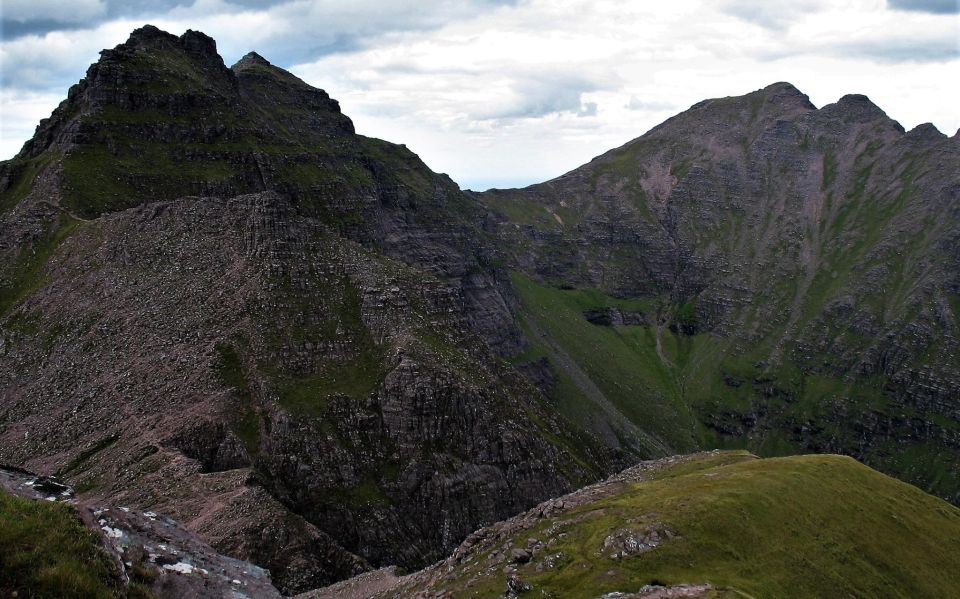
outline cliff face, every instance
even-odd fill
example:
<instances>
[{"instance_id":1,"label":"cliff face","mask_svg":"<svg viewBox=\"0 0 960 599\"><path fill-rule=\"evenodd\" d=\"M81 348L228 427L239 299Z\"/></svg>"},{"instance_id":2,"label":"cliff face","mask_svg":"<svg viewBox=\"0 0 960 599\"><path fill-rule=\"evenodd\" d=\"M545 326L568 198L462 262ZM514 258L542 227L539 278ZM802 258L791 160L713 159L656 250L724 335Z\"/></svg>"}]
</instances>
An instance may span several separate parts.
<instances>
[{"instance_id":1,"label":"cliff face","mask_svg":"<svg viewBox=\"0 0 960 599\"><path fill-rule=\"evenodd\" d=\"M733 444L771 453L810 451L847 453L957 502L960 497L960 252L960 137L947 138L929 124L906 132L865 97L850 95L818 110L796 88L782 82L742 97L704 101L626 144L557 179L524 189L493 191L476 197L498 215L496 230L518 274L527 321L552 334L552 342L533 341L534 349L548 354L555 370L561 356L570 354L622 413L643 425L630 409L651 402L675 419L657 429L662 440L674 448ZM625 352L618 381L636 380L631 390L605 385L603 368L582 355L542 309L551 303L583 310L578 327L612 354ZM587 384L567 384L568 405L593 404ZM589 299L571 288L599 290ZM632 314L634 324L623 324L623 314Z\"/></svg>"},{"instance_id":2,"label":"cliff face","mask_svg":"<svg viewBox=\"0 0 960 599\"><path fill-rule=\"evenodd\" d=\"M221 550L270 568L279 587L286 592L313 588L381 564L423 565L443 556L474 529L598 477L614 455L552 412L539 391L497 357L520 340L483 245L476 241L483 209L403 147L357 136L335 101L252 53L227 70L208 37L191 31L178 38L147 26L104 55L16 158L0 166L2 188L0 294L0 461L62 474L85 495L168 513Z\"/></svg>"}]
</instances>

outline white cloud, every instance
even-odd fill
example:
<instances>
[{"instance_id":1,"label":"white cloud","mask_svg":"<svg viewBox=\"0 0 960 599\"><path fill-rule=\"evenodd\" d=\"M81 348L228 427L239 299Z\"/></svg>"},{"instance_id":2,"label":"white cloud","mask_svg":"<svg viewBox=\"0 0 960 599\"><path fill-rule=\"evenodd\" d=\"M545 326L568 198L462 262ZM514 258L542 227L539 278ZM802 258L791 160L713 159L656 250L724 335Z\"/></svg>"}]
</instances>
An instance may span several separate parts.
<instances>
[{"instance_id":1,"label":"white cloud","mask_svg":"<svg viewBox=\"0 0 960 599\"><path fill-rule=\"evenodd\" d=\"M91 30L52 31L41 36L31 35L0 43L0 80L4 89L49 90L52 81L64 82L60 94L65 97L67 87L82 78L88 66L97 60L101 48L114 46L125 40L136 24L124 21L111 21Z\"/></svg>"},{"instance_id":2,"label":"white cloud","mask_svg":"<svg viewBox=\"0 0 960 599\"><path fill-rule=\"evenodd\" d=\"M707 3L680 0L654 10L642 3L569 1L562 3L530 2L450 24L428 35L398 34L367 50L325 57L293 68L297 74L336 96L363 133L406 143L437 170L446 171L465 186L483 187L499 181L532 182L556 176L639 135L671 115L704 98L742 94L781 80L792 81L820 106L848 93L866 93L908 128L930 119L950 133L960 126L960 116L941 99L957 97L960 86L949 73L956 70L959 60L932 62L922 52L906 61L871 54L870 46L884 39L943 39L955 26L947 17L889 12L879 2L849 2L834 8L801 7L800 16L776 29L745 24L741 17Z\"/></svg>"},{"instance_id":3,"label":"white cloud","mask_svg":"<svg viewBox=\"0 0 960 599\"><path fill-rule=\"evenodd\" d=\"M0 105L3 109L0 113L0 156L12 157L20 150L26 140L32 136L37 125L40 120L49 116L53 110L63 99L63 95L59 93L51 93L47 94L14 90L6 90L0 89Z\"/></svg>"},{"instance_id":4,"label":"white cloud","mask_svg":"<svg viewBox=\"0 0 960 599\"><path fill-rule=\"evenodd\" d=\"M445 171L466 187L529 183L555 176L639 135L680 110L704 98L742 94L781 80L791 81L820 106L848 93L865 93L907 128L929 120L950 135L960 126L960 117L952 105L959 95L956 18L952 15L890 9L883 0L773 2L674 0L668 4L603 0L526 0L520 3L424 1L411 10L409 2L293 0L265 6L221 0L196 0L175 9L166 8L150 22L178 34L189 27L213 35L228 64L252 48L336 97L362 133L409 145L436 170ZM5 40L0 45L2 65L16 64L5 84L52 91L51 82L60 80L59 97L96 56L96 49L118 43L140 22L112 20L94 29ZM4 95L4 113L20 113L19 103Z\"/></svg>"}]
</instances>

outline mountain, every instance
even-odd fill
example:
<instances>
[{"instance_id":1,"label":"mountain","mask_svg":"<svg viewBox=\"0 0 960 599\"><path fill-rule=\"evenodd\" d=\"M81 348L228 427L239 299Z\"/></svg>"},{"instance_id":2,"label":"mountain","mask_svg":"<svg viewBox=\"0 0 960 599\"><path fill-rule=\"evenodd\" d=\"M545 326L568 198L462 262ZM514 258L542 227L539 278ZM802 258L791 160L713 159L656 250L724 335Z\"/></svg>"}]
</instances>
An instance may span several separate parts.
<instances>
[{"instance_id":1,"label":"mountain","mask_svg":"<svg viewBox=\"0 0 960 599\"><path fill-rule=\"evenodd\" d=\"M472 534L449 558L421 572L403 576L385 569L305 595L299 599L421 597L447 598L541 596L591 599L601 597L632 599L769 597L794 598L848 596L870 598L955 596L960 576L960 509L842 456L828 455L759 459L743 451L701 453L640 463L602 482L545 503L520 515Z\"/></svg>"},{"instance_id":2,"label":"mountain","mask_svg":"<svg viewBox=\"0 0 960 599\"><path fill-rule=\"evenodd\" d=\"M166 513L221 551L268 567L283 592L311 589L378 565L423 566L446 555L472 530L600 477L618 456L555 414L541 393L494 352L520 343L499 281L487 264L493 259L479 239L484 210L403 147L356 135L335 101L252 53L228 70L210 38L191 30L179 38L147 26L101 57L16 158L1 166L0 461L64 476L84 497Z\"/></svg>"},{"instance_id":3,"label":"mountain","mask_svg":"<svg viewBox=\"0 0 960 599\"><path fill-rule=\"evenodd\" d=\"M817 110L793 85L779 83L741 97L705 100L630 142L554 180L519 190L495 190L474 197L491 209L520 303L518 314L531 343L514 361L540 372L536 379L566 415L593 419L588 427L610 441L649 451L665 446L674 452L702 447L747 447L767 455L813 452L844 453L958 503L960 494L960 136L946 137L928 123L906 132L864 96L850 95Z\"/></svg>"},{"instance_id":4,"label":"mountain","mask_svg":"<svg viewBox=\"0 0 960 599\"><path fill-rule=\"evenodd\" d=\"M637 139L555 180L520 190L467 193L402 146L358 135L336 101L252 52L227 69L210 38L194 30L177 37L146 25L99 59L15 158L0 164L0 462L64 478L83 500L165 514L218 552L268 568L281 593L302 592L384 566L418 569L445 557L475 530L601 479L639 460L720 447L747 448L762 455L814 452L845 453L952 501L960 503L960 359L960 167L958 141L924 125L908 133L860 95L817 110L795 87L781 83L742 97L703 101Z\"/></svg>"}]
</instances>

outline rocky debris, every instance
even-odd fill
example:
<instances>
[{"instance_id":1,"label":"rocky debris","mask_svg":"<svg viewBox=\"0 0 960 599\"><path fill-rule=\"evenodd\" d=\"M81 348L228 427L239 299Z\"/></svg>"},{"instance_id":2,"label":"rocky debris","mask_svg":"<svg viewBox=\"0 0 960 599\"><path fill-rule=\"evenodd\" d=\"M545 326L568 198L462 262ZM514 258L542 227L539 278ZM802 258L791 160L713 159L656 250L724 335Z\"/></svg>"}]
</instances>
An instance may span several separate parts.
<instances>
[{"instance_id":1,"label":"rocky debris","mask_svg":"<svg viewBox=\"0 0 960 599\"><path fill-rule=\"evenodd\" d=\"M526 593L533 590L533 586L515 575L512 575L508 577L506 585L505 597L514 597L520 594Z\"/></svg>"},{"instance_id":2,"label":"rocky debris","mask_svg":"<svg viewBox=\"0 0 960 599\"><path fill-rule=\"evenodd\" d=\"M684 597L701 598L711 596L712 586L708 584L682 584L669 586L659 585L646 585L642 587L636 592L609 592L597 598L599 599L670 599Z\"/></svg>"},{"instance_id":3,"label":"rocky debris","mask_svg":"<svg viewBox=\"0 0 960 599\"><path fill-rule=\"evenodd\" d=\"M269 572L250 563L230 558L218 553L172 519L152 511L142 511L124 507L99 506L77 499L72 488L51 477L39 476L19 468L0 467L0 490L38 501L61 501L75 505L81 519L87 526L100 533L104 546L114 558L126 584L136 583L160 598L208 598L241 599L280 598L281 594L272 586Z\"/></svg>"},{"instance_id":4,"label":"rocky debris","mask_svg":"<svg viewBox=\"0 0 960 599\"><path fill-rule=\"evenodd\" d=\"M36 293L16 316L36 324L9 337L16 350L0 357L0 387L10 390L4 416L14 425L0 430L0 453L6 461L62 473L106 502L168 513L220 550L271 569L277 586L289 593L320 586L394 560L411 569L443 557L480 523L498 520L593 477L527 422L531 413L553 434L568 435L532 386L497 359L464 319L464 300L456 282L429 277L334 235L322 221L298 215L290 198L265 193L233 198L194 198L151 204L101 217L66 240L63 255L50 263L52 284ZM48 363L57 365L55 376L24 379L23 374ZM361 386L335 380L343 367L368 378ZM589 452L594 441L585 439L568 445ZM55 341L32 330L57 331Z\"/></svg>"},{"instance_id":5,"label":"rocky debris","mask_svg":"<svg viewBox=\"0 0 960 599\"><path fill-rule=\"evenodd\" d=\"M640 325L648 323L645 315L639 312L625 311L612 307L601 309L590 309L583 312L584 318L593 324L600 326L611 326Z\"/></svg>"},{"instance_id":6,"label":"rocky debris","mask_svg":"<svg viewBox=\"0 0 960 599\"><path fill-rule=\"evenodd\" d=\"M52 477L36 475L26 470L14 467L0 465L0 488L12 494L36 500L57 501L64 501L73 502L75 495L74 490L69 486Z\"/></svg>"},{"instance_id":7,"label":"rocky debris","mask_svg":"<svg viewBox=\"0 0 960 599\"><path fill-rule=\"evenodd\" d=\"M655 523L646 525L640 528L621 528L614 531L603 540L601 552L611 559L618 559L650 551L656 548L662 541L674 538L675 534L661 524Z\"/></svg>"},{"instance_id":8,"label":"rocky debris","mask_svg":"<svg viewBox=\"0 0 960 599\"><path fill-rule=\"evenodd\" d=\"M151 511L140 511L125 507L90 507L90 513L103 532L107 545L124 565L128 578L143 584L160 596L175 597L221 597L234 599L282 597L272 585L269 572L252 564L221 555L181 527L171 519Z\"/></svg>"}]
</instances>

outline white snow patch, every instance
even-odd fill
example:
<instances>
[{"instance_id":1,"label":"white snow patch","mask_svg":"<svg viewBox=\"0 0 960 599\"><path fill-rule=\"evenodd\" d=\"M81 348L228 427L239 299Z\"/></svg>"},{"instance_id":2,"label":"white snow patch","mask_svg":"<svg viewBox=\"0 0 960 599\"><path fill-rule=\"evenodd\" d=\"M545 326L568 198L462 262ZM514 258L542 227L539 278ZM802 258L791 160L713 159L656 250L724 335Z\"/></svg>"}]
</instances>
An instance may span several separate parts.
<instances>
[{"instance_id":1,"label":"white snow patch","mask_svg":"<svg viewBox=\"0 0 960 599\"><path fill-rule=\"evenodd\" d=\"M182 574L189 575L198 572L204 575L208 574L207 570L193 566L193 565L186 562L179 562L175 564L166 564L162 566L163 569L176 572Z\"/></svg>"},{"instance_id":2,"label":"white snow patch","mask_svg":"<svg viewBox=\"0 0 960 599\"><path fill-rule=\"evenodd\" d=\"M121 538L123 535L123 531L117 528L113 528L109 526L103 526L101 527L109 538Z\"/></svg>"}]
</instances>

